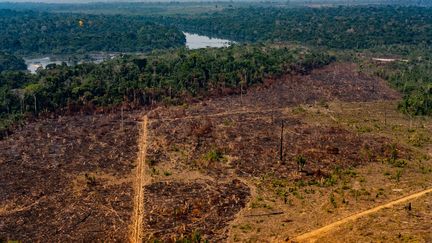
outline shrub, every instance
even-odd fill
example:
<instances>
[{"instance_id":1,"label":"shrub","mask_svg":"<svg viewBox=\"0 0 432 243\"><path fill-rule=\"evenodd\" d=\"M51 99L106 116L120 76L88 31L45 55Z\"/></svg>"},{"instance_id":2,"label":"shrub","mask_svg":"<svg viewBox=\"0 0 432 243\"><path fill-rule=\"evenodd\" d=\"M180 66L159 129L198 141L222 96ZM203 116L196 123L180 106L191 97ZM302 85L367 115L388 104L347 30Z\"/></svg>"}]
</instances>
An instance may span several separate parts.
<instances>
[{"instance_id":1,"label":"shrub","mask_svg":"<svg viewBox=\"0 0 432 243\"><path fill-rule=\"evenodd\" d=\"M331 193L329 198L330 202L334 208L337 208L337 205L335 197L333 193Z\"/></svg>"},{"instance_id":2,"label":"shrub","mask_svg":"<svg viewBox=\"0 0 432 243\"><path fill-rule=\"evenodd\" d=\"M295 161L296 161L298 167L298 171L303 171L303 169L307 161L305 157L303 155L299 155L295 157Z\"/></svg>"},{"instance_id":3,"label":"shrub","mask_svg":"<svg viewBox=\"0 0 432 243\"><path fill-rule=\"evenodd\" d=\"M223 158L223 153L220 151L216 149L213 149L209 151L204 155L204 159L208 162L217 162L222 160Z\"/></svg>"}]
</instances>

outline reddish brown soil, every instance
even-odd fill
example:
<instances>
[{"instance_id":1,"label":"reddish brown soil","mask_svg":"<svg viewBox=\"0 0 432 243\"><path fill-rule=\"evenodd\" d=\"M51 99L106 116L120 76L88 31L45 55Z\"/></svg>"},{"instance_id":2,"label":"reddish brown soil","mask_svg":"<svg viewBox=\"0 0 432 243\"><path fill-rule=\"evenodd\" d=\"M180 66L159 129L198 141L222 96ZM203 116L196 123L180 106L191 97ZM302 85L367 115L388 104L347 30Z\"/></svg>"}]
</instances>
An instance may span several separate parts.
<instances>
[{"instance_id":1,"label":"reddish brown soil","mask_svg":"<svg viewBox=\"0 0 432 243\"><path fill-rule=\"evenodd\" d=\"M147 238L161 240L164 242L174 242L179 239L183 235L188 236L197 233L203 238L215 242L219 242L227 237L226 227L228 222L244 207L249 196L249 188L238 180L232 180L231 182L221 183L205 180L206 181L184 182L159 182L146 186L145 195L146 195L145 206L145 219Z\"/></svg>"},{"instance_id":2,"label":"reddish brown soil","mask_svg":"<svg viewBox=\"0 0 432 243\"><path fill-rule=\"evenodd\" d=\"M136 137L138 133L134 116L125 117L124 132L120 131L120 118L116 115L101 115L97 116L77 116L41 121L30 124L7 139L0 142L0 190L1 206L7 209L0 213L0 238L32 241L36 239L50 241L66 241L121 240L126 238L131 210L131 182L124 179L133 168L136 155ZM94 181L85 177L85 173L94 177Z\"/></svg>"}]
</instances>

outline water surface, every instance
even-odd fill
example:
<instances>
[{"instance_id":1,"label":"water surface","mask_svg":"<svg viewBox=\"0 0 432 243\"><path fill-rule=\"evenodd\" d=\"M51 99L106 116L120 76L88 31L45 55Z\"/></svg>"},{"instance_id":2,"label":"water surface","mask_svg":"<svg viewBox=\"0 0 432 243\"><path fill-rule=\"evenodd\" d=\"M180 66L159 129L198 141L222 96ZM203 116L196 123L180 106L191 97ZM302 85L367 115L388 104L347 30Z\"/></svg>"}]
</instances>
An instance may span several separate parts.
<instances>
[{"instance_id":1,"label":"water surface","mask_svg":"<svg viewBox=\"0 0 432 243\"><path fill-rule=\"evenodd\" d=\"M210 47L214 47L218 48L222 47L226 47L230 46L230 45L235 42L229 40L216 38L213 38L206 36L184 32L183 33L185 34L186 38L186 47L190 49L197 49Z\"/></svg>"},{"instance_id":2,"label":"water surface","mask_svg":"<svg viewBox=\"0 0 432 243\"><path fill-rule=\"evenodd\" d=\"M27 70L35 74L38 68L46 68L47 65L54 64L60 65L65 62L69 66L84 63L100 63L106 60L112 59L119 54L115 53L95 53L93 54L89 54L86 59L77 60L73 58L72 59L66 56L58 56L54 57L48 56L32 58L24 58L25 62L27 66Z\"/></svg>"}]
</instances>

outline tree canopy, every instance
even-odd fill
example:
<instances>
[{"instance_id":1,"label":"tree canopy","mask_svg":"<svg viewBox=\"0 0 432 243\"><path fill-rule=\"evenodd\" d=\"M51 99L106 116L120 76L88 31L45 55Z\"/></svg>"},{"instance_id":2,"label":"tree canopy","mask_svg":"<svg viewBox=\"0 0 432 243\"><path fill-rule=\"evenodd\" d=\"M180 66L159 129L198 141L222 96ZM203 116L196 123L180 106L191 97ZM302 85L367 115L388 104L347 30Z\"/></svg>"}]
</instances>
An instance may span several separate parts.
<instances>
[{"instance_id":1,"label":"tree canopy","mask_svg":"<svg viewBox=\"0 0 432 243\"><path fill-rule=\"evenodd\" d=\"M23 59L17 57L13 55L2 52L0 52L0 73L3 71L10 70L14 71L21 70L26 70L26 65Z\"/></svg>"},{"instance_id":2,"label":"tree canopy","mask_svg":"<svg viewBox=\"0 0 432 243\"><path fill-rule=\"evenodd\" d=\"M357 7L307 8L290 8L258 7L227 9L218 12L199 14L192 16L160 17L158 21L176 26L187 31L225 38L236 41L257 42L293 42L304 43L315 46L321 46L339 49L364 49L381 45L400 44L421 44L432 45L432 8L389 6L362 6Z\"/></svg>"},{"instance_id":3,"label":"tree canopy","mask_svg":"<svg viewBox=\"0 0 432 243\"><path fill-rule=\"evenodd\" d=\"M185 38L184 34L175 28L162 25L150 22L142 17L135 17L116 15L109 16L103 15L92 15L61 13L63 14L26 11L0 10L0 50L18 54L70 54L85 53L91 51L128 52L141 52L167 48L179 47L185 45Z\"/></svg>"}]
</instances>

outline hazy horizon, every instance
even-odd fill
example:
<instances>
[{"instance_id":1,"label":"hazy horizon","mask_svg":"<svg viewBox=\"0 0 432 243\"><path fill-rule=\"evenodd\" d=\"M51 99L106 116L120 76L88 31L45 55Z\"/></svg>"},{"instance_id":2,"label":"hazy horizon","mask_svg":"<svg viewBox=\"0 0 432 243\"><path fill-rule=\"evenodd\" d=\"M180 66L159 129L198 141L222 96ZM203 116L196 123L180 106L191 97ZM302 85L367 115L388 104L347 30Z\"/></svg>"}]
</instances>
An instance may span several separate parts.
<instances>
[{"instance_id":1,"label":"hazy horizon","mask_svg":"<svg viewBox=\"0 0 432 243\"><path fill-rule=\"evenodd\" d=\"M268 2L301 3L345 3L349 4L356 3L382 3L397 2L399 3L404 2L408 3L413 2L420 2L422 1L406 0L274 0L270 1L260 0L202 0L142 0L11 0L0 0L1 3L40 3L61 4L66 3L70 4L77 3L144 3L167 2Z\"/></svg>"}]
</instances>

